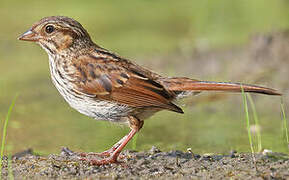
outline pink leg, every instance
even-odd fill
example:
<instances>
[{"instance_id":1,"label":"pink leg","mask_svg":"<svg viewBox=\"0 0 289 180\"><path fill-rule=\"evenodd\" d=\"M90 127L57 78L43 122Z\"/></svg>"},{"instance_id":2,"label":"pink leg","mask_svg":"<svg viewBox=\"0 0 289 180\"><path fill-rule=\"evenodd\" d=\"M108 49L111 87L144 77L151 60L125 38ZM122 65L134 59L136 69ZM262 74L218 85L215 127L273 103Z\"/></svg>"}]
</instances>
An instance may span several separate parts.
<instances>
[{"instance_id":1,"label":"pink leg","mask_svg":"<svg viewBox=\"0 0 289 180\"><path fill-rule=\"evenodd\" d=\"M114 163L117 163L117 159L120 153L126 145L133 137L137 132L137 130L133 129L132 128L128 135L123 138L110 149L110 150L103 152L105 154L111 155L111 156L105 159L101 160L93 159L89 159L83 158L82 160L88 161L93 165L102 165ZM100 154L102 154L101 152ZM112 152L112 156L111 154Z\"/></svg>"},{"instance_id":2,"label":"pink leg","mask_svg":"<svg viewBox=\"0 0 289 180\"><path fill-rule=\"evenodd\" d=\"M87 153L83 153L85 152L80 153L80 156L85 157L92 155L93 156L106 157L110 157L114 151L118 148L127 137L127 135L125 136L120 140L112 146L113 147L109 149L100 153L93 153L95 152Z\"/></svg>"}]
</instances>

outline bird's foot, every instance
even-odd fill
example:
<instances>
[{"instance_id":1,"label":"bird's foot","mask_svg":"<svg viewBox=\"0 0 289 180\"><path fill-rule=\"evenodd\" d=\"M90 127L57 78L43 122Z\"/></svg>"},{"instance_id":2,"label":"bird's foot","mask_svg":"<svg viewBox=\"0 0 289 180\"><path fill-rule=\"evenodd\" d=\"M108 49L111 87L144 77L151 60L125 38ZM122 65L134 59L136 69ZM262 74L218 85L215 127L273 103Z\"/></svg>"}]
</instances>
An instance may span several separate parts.
<instances>
[{"instance_id":1,"label":"bird's foot","mask_svg":"<svg viewBox=\"0 0 289 180\"><path fill-rule=\"evenodd\" d=\"M117 161L118 157L123 158L123 156L120 156L120 154L123 149L129 141L135 134L138 130L134 129L131 129L130 133L123 138L110 149L101 153L80 153L81 158L79 159L88 162L93 165L103 165L115 163L121 163ZM101 157L105 157L105 158L100 160L95 157L92 157L91 159L90 155L95 156Z\"/></svg>"}]
</instances>

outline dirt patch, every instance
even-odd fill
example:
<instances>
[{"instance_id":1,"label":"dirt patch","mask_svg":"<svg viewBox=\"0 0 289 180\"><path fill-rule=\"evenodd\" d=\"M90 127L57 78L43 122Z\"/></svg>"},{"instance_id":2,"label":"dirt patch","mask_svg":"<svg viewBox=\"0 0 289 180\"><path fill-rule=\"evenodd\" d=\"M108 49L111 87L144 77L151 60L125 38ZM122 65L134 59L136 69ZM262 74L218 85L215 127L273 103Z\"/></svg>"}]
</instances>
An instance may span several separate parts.
<instances>
[{"instance_id":1,"label":"dirt patch","mask_svg":"<svg viewBox=\"0 0 289 180\"><path fill-rule=\"evenodd\" d=\"M79 160L77 153L71 152L67 149L63 149L60 154L53 154L46 157L42 156L34 155L31 150L15 155L9 166L7 158L3 162L2 176L8 178L12 176L16 179L41 179L54 178L61 179L70 178L79 179L90 178L95 179L106 178L110 179L125 178L136 179L140 178L145 179L177 179L181 178L188 179L230 179L251 179L255 178L270 179L289 179L289 159L288 155L277 153L265 153L255 154L256 162L252 161L252 155L249 153L240 153L232 152L225 155L210 154L200 155L194 154L190 151L186 152L178 151L162 152L154 147L150 151L140 152L128 151L124 151L123 163L101 166L93 166L86 162Z\"/></svg>"}]
</instances>

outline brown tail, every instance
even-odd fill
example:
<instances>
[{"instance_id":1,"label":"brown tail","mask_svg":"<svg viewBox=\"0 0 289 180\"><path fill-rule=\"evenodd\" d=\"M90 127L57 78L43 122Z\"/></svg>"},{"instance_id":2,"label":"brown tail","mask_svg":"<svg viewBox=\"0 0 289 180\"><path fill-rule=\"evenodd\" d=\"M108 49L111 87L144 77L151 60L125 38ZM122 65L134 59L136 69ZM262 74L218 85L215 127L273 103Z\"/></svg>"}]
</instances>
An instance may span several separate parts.
<instances>
[{"instance_id":1,"label":"brown tail","mask_svg":"<svg viewBox=\"0 0 289 180\"><path fill-rule=\"evenodd\" d=\"M170 78L164 80L163 83L167 86L169 90L178 92L187 91L217 91L238 92L242 92L242 87L244 91L245 92L258 93L270 95L283 95L276 90L269 88L253 85L238 83L223 82L203 81L194 80L187 78Z\"/></svg>"}]
</instances>

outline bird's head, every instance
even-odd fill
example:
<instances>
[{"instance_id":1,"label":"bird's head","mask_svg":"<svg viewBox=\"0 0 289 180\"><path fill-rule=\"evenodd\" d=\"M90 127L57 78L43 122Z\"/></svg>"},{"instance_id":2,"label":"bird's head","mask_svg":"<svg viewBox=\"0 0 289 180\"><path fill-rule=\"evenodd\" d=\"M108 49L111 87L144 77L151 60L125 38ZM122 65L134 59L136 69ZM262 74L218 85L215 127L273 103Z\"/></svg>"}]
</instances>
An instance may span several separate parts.
<instances>
[{"instance_id":1,"label":"bird's head","mask_svg":"<svg viewBox=\"0 0 289 180\"><path fill-rule=\"evenodd\" d=\"M18 39L26 41L31 41L35 42L39 44L49 53L59 53L65 50L77 50L82 49L93 44L89 35L86 30L82 26L82 25L75 20L71 18L62 16L49 16L51 17L46 17L37 22L27 31L21 35Z\"/></svg>"}]
</instances>

